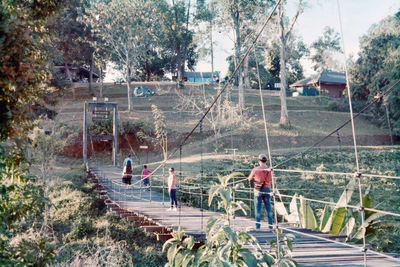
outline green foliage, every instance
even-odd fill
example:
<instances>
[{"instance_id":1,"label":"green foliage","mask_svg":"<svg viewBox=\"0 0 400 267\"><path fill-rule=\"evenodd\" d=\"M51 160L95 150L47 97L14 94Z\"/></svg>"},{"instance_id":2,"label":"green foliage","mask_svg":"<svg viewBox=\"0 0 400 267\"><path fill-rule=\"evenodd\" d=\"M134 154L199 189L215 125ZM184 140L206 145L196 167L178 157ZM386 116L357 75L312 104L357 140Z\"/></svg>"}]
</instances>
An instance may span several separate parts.
<instances>
[{"instance_id":1,"label":"green foliage","mask_svg":"<svg viewBox=\"0 0 400 267\"><path fill-rule=\"evenodd\" d=\"M353 96L356 100L373 101L375 96L380 94L385 91L400 78L400 54L399 50L400 42L400 11L397 14L389 16L371 27L368 32L361 40L359 56L351 72L353 82L352 87L354 91ZM390 121L393 131L397 136L400 132L400 114L396 108L400 102L400 87L396 86L390 95L388 95L384 101L380 101L369 110L373 115L377 117L382 125L388 126L386 119L386 110L385 103L388 107Z\"/></svg>"},{"instance_id":2,"label":"green foliage","mask_svg":"<svg viewBox=\"0 0 400 267\"><path fill-rule=\"evenodd\" d=\"M275 240L270 242L270 251L268 252L261 248L255 237L247 232L235 231L230 227L230 218L235 215L236 211L240 210L244 212L248 208L242 201L232 201L232 189L230 185L231 179L236 176L244 176L240 173L232 173L234 174L219 178L219 184L214 184L210 189L208 202L210 206L213 199L217 196L221 199L218 203L226 212L218 218L210 217L205 228L206 237L206 243L195 250L194 247L195 242L193 237L185 237L180 227L177 232L173 233L173 237L164 244L163 250L167 250L168 266L263 266L266 264L269 266L297 266L296 262L292 259L288 252L292 250L293 235L283 235L279 232L279 242L277 246ZM240 188L240 183L235 188Z\"/></svg>"},{"instance_id":3,"label":"green foliage","mask_svg":"<svg viewBox=\"0 0 400 267\"><path fill-rule=\"evenodd\" d=\"M39 263L43 265L52 259L52 247L48 247L46 238L38 239L23 238L21 241L14 241L23 233L25 226L24 222L30 222L32 217L41 212L48 201L44 196L42 187L37 184L35 179L27 176L24 170L27 166L22 166L15 160L16 154L9 154L0 146L0 234L0 265L21 265ZM36 257L38 251L42 252L39 257Z\"/></svg>"},{"instance_id":4,"label":"green foliage","mask_svg":"<svg viewBox=\"0 0 400 267\"><path fill-rule=\"evenodd\" d=\"M340 43L340 38L339 33L335 32L333 28L328 26L324 28L323 36L318 37L318 39L311 44L311 49L312 47L313 52L311 56L311 60L313 63L313 69L318 72L325 70L337 70L340 68L339 64L335 58L334 52L335 53L341 52Z\"/></svg>"},{"instance_id":5,"label":"green foliage","mask_svg":"<svg viewBox=\"0 0 400 267\"><path fill-rule=\"evenodd\" d=\"M10 137L23 139L24 135L33 125L29 122L32 118L32 107L39 102L39 98L47 92L49 88L45 88L43 83L46 79L46 69L48 65L46 51L43 43L46 37L46 31L44 27L49 17L54 14L65 1L46 1L40 4L35 1L13 1L3 1L0 6L0 32L2 37L0 41L0 88L3 88L0 92L0 140L4 140Z\"/></svg>"},{"instance_id":6,"label":"green foliage","mask_svg":"<svg viewBox=\"0 0 400 267\"><path fill-rule=\"evenodd\" d=\"M162 110L160 110L157 106L153 104L151 107L152 107L152 111L154 120L155 132L156 138L158 139L158 143L159 145L162 149L164 157L164 161L165 160L167 159L168 145L168 139L166 126L165 121L165 116Z\"/></svg>"},{"instance_id":7,"label":"green foliage","mask_svg":"<svg viewBox=\"0 0 400 267\"><path fill-rule=\"evenodd\" d=\"M314 213L309 205L308 206L301 195L300 198L300 207L299 212L301 224L303 228L311 229L313 230L317 229L317 223Z\"/></svg>"}]
</instances>

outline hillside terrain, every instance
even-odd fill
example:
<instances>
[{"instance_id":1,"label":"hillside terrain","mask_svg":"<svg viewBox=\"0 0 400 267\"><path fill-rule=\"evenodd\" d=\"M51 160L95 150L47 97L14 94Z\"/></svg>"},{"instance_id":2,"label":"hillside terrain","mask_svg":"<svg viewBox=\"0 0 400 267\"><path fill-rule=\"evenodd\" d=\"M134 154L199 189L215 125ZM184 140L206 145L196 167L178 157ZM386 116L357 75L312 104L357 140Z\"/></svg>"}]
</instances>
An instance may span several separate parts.
<instances>
[{"instance_id":1,"label":"hillside terrain","mask_svg":"<svg viewBox=\"0 0 400 267\"><path fill-rule=\"evenodd\" d=\"M190 132L204 113L206 108L219 90L208 85L187 83L185 88L177 89L175 83L167 82L155 82L151 83L133 83L132 87L142 84L156 93L151 97L133 97L133 109L130 113L127 108L126 85L105 84L104 89L104 96L111 102L118 104L119 120L120 125L129 123L133 124L138 122L150 132L154 127L153 117L151 106L156 105L164 114L168 135L169 149L175 149L179 144L180 140ZM324 97L289 97L287 102L291 127L286 129L279 126L280 106L280 100L276 91L263 91L263 97L266 113L266 117L272 151L290 150L296 148L309 146L328 134L350 118L349 112L339 111L337 102ZM217 139L211 124L206 119L202 127L202 141L200 146L199 129L195 130L194 137L189 139L190 145L184 149L193 153L198 153L201 146L203 152L223 151L228 148L237 148L239 153L246 153L257 150L266 151L265 135L259 94L258 90L248 89L245 98L247 110L239 124L222 129ZM67 91L56 107L58 114L57 121L69 126L75 136L74 156L79 156L81 139L82 123L83 106L85 101L91 102L93 97L85 86ZM369 115L362 115L355 120L355 127L358 145L386 145L390 144L389 130L377 126ZM159 151L154 138L139 140L133 137L133 132L125 129L120 138L120 150L124 153L128 150L135 150L135 154L140 155L139 145L144 144L150 145L150 153L146 157L159 156ZM352 133L350 123L339 131L340 144L336 133L320 145L334 147L352 145ZM181 111L177 108L182 101L182 96L201 97L207 95L202 100L206 102L201 111L190 112L187 108ZM237 90L229 88L222 96L222 101L230 100L229 104L234 106L237 102ZM103 150L107 147L104 142L98 142L92 147L96 150ZM93 95L99 96L99 91L96 87Z\"/></svg>"}]
</instances>

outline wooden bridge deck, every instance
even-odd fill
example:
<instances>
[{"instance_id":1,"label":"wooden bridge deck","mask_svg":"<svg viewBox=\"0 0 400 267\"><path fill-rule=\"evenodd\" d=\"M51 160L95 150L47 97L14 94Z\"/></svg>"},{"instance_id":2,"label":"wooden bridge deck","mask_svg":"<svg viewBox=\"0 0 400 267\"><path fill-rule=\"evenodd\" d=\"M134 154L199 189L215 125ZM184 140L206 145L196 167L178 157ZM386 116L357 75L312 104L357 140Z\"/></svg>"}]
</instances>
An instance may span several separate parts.
<instances>
[{"instance_id":1,"label":"wooden bridge deck","mask_svg":"<svg viewBox=\"0 0 400 267\"><path fill-rule=\"evenodd\" d=\"M164 196L160 193L140 188L139 183L135 186L118 186L115 182L121 182L121 177L122 169L117 167L101 166L103 167L90 167L91 171L96 175L103 184L108 193L109 198L119 203L120 207L134 212L154 221L159 225L169 229L176 230L180 225L186 234L195 236L199 240L204 239L204 234L202 230L205 226L209 217L214 216L220 216L220 213L195 208L182 204L178 211L166 211L169 207L169 198ZM293 256L300 266L364 266L364 253L361 252L361 248L353 248L345 245L316 238L315 235L330 239L337 238L333 235L312 232L313 236L309 235L310 231L293 227L284 226L289 230L294 230L305 234L295 233L296 238L296 242L293 247ZM253 218L237 217L233 221L233 228L236 230L244 230L248 231L256 237L261 244L266 244L266 242L276 238L276 236L273 231L267 229L265 222L261 227L265 230L258 231L254 231L255 222ZM400 266L400 260L396 261L389 258L369 252L367 254L367 266ZM133 178L132 183L138 182L138 178Z\"/></svg>"}]
</instances>

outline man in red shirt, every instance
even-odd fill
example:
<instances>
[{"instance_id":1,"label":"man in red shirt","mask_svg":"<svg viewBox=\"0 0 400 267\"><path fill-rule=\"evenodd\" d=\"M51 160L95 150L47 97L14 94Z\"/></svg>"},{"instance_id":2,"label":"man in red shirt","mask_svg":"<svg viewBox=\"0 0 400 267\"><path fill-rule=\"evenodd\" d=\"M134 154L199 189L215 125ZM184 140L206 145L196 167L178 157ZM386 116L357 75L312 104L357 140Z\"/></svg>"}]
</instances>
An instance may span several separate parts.
<instances>
[{"instance_id":1,"label":"man in red shirt","mask_svg":"<svg viewBox=\"0 0 400 267\"><path fill-rule=\"evenodd\" d=\"M271 172L267 165L267 156L261 153L258 157L259 166L254 168L251 172L248 178L249 182L254 179L254 205L255 209L256 229L260 229L261 211L261 207L263 201L265 206L269 226L269 229L272 229L273 222L272 217L270 198L271 186Z\"/></svg>"}]
</instances>

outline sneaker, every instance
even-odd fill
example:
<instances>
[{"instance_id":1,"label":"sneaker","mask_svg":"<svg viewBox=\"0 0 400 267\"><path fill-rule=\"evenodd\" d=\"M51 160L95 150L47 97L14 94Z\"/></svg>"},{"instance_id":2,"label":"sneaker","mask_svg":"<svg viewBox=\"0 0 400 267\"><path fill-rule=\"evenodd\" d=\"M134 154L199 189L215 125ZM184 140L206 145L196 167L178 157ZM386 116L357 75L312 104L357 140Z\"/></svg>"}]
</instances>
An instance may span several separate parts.
<instances>
[{"instance_id":1,"label":"sneaker","mask_svg":"<svg viewBox=\"0 0 400 267\"><path fill-rule=\"evenodd\" d=\"M175 207L174 206L173 211L177 211L177 208Z\"/></svg>"},{"instance_id":2,"label":"sneaker","mask_svg":"<svg viewBox=\"0 0 400 267\"><path fill-rule=\"evenodd\" d=\"M172 211L173 209L171 207L166 210L168 211Z\"/></svg>"}]
</instances>

